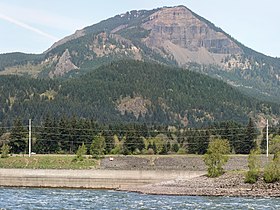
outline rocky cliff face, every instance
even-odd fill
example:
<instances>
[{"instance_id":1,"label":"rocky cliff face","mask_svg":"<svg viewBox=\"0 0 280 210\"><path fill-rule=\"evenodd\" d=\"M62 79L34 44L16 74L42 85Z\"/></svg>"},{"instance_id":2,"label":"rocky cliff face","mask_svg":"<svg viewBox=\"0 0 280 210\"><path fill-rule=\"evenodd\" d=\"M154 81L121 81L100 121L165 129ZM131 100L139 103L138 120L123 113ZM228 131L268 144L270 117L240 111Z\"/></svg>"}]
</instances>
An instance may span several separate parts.
<instances>
[{"instance_id":1,"label":"rocky cliff face","mask_svg":"<svg viewBox=\"0 0 280 210\"><path fill-rule=\"evenodd\" d=\"M229 37L223 31L219 30L214 26L205 21L187 8L183 6L177 6L179 7L163 8L154 11L145 18L145 12L135 11L117 16L102 23L102 28L98 24L78 31L74 34L69 36L54 44L46 53L52 54L58 48L76 39L79 44L78 48L85 48L90 51L93 55L86 54L85 57L93 61L97 58L108 57L126 57L138 60L143 60L145 56L147 59L161 61L167 58L176 61L179 66L186 66L186 64L193 62L201 64L213 64L221 66L231 66L223 62L227 56L234 54L235 55L243 54L243 50ZM147 49L159 55L153 57L146 53ZM147 34L141 37L142 31L135 31L141 29L145 30ZM116 22L112 21L116 17ZM235 61L237 66L239 61Z\"/></svg>"},{"instance_id":2,"label":"rocky cliff face","mask_svg":"<svg viewBox=\"0 0 280 210\"><path fill-rule=\"evenodd\" d=\"M60 58L56 66L54 71L49 72L49 77L52 78L65 75L67 73L72 70L78 69L78 67L72 63L71 58L71 56L68 49L66 49Z\"/></svg>"},{"instance_id":3,"label":"rocky cliff face","mask_svg":"<svg viewBox=\"0 0 280 210\"><path fill-rule=\"evenodd\" d=\"M209 64L217 65L223 68L230 69L236 67L246 67L239 59L231 60L225 63L226 58L231 55L239 55L234 58L238 58L245 52L227 35L222 30L218 30L213 24L204 20L184 6L177 7L165 8L149 11L132 11L125 14L119 15L89 27L77 31L73 34L53 44L45 53L45 60L53 60L52 69L49 69L48 75L52 78L62 76L68 72L82 67L84 63L90 61L94 65L113 60L120 59L150 60L168 64L171 61L182 67L186 67L188 63ZM75 57L76 66L72 61ZM52 58L58 58L58 64L56 60ZM43 61L40 65L44 65Z\"/></svg>"},{"instance_id":4,"label":"rocky cliff face","mask_svg":"<svg viewBox=\"0 0 280 210\"><path fill-rule=\"evenodd\" d=\"M132 42L132 41L125 38L117 34L111 33L113 34L107 34L109 33L102 32L94 37L92 41L89 46L89 49L93 52L94 52L97 58L101 58L105 56L109 56L113 54L118 55L122 55L132 58L130 59L140 60L142 59L140 51L140 49L135 46Z\"/></svg>"},{"instance_id":5,"label":"rocky cliff face","mask_svg":"<svg viewBox=\"0 0 280 210\"><path fill-rule=\"evenodd\" d=\"M221 59L230 54L239 54L243 53L242 49L228 37L224 33L216 31L204 22L200 20L189 10L185 7L175 7L173 8L164 8L155 13L150 16L148 21L142 25L146 29L151 31L149 36L144 41L146 45L153 48L162 53L169 53L173 55L175 60L180 64L184 64L188 62L196 62L204 64L221 64Z\"/></svg>"}]
</instances>

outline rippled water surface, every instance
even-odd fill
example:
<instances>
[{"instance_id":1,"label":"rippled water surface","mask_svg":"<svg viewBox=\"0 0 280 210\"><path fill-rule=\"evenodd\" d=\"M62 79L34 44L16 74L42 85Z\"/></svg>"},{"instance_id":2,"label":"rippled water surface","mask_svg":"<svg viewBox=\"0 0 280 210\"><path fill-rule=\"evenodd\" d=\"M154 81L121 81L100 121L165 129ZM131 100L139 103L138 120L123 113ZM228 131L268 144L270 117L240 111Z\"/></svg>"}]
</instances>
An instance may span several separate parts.
<instances>
[{"instance_id":1,"label":"rippled water surface","mask_svg":"<svg viewBox=\"0 0 280 210\"><path fill-rule=\"evenodd\" d=\"M91 190L80 190L58 189L43 189L21 188L0 188L0 209L80 209L149 209L174 209L178 210L183 209L235 209L252 209L256 210L271 209L280 209L280 198L254 198L222 197L202 197L198 196L194 197L186 196L167 196L145 195L133 193L109 191Z\"/></svg>"}]
</instances>

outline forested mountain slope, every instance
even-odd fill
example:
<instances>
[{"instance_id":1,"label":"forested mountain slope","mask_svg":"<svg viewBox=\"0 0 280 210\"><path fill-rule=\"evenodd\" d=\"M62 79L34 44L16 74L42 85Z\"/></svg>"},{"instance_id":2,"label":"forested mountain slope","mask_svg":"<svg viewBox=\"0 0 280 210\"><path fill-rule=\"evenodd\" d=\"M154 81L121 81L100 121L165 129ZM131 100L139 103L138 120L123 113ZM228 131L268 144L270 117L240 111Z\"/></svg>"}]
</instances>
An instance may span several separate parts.
<instances>
[{"instance_id":1,"label":"forested mountain slope","mask_svg":"<svg viewBox=\"0 0 280 210\"><path fill-rule=\"evenodd\" d=\"M123 60L102 66L91 72L76 78L64 80L36 79L14 76L0 76L0 101L1 105L0 116L0 121L4 124L19 116L25 119L31 118L36 122L40 122L44 115L49 114L56 116L74 116L91 119L101 122L108 123L116 122L120 123L135 122L186 126L195 127L218 121L232 120L243 123L247 123L250 116L256 119L261 116L269 115L276 118L280 116L279 105L271 103L263 102L245 95L236 89L221 81L191 71L159 64L128 60Z\"/></svg>"}]
</instances>

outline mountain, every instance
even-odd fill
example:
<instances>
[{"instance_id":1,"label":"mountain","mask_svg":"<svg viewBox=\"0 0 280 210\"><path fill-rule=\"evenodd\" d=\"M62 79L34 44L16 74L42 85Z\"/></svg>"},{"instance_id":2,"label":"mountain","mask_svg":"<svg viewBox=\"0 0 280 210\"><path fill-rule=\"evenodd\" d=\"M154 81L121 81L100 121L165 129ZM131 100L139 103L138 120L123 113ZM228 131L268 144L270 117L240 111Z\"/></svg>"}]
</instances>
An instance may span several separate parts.
<instances>
[{"instance_id":1,"label":"mountain","mask_svg":"<svg viewBox=\"0 0 280 210\"><path fill-rule=\"evenodd\" d=\"M160 8L148 11L147 10L133 11L113 17L83 29L57 42L41 55L28 55L17 53L0 55L0 75L14 74L21 75L29 75L33 77L46 77L53 78L74 76L88 72L110 62L128 58L143 61L155 61L163 64L185 68L202 73L222 80L240 89L249 95L271 101L280 103L280 59L263 55L243 45L212 23L196 14L184 6Z\"/></svg>"},{"instance_id":2,"label":"mountain","mask_svg":"<svg viewBox=\"0 0 280 210\"><path fill-rule=\"evenodd\" d=\"M244 123L250 116L261 122L268 116L273 120L279 120L280 88L280 59L267 56L257 52L243 45L212 23L196 14L184 6L160 8L148 11L147 10L133 11L113 17L78 31L54 44L42 54L9 53L0 55L0 87L1 99L0 122L8 122L16 116L21 116L25 119L31 117L39 123L45 113L51 113L56 116L63 114L95 119L102 122L143 122L165 124L177 124L187 126L201 126L215 121L234 120Z\"/></svg>"},{"instance_id":3,"label":"mountain","mask_svg":"<svg viewBox=\"0 0 280 210\"><path fill-rule=\"evenodd\" d=\"M277 119L280 115L279 105L265 102L246 96L236 89L221 81L201 74L179 68L153 63L129 60L123 60L102 66L82 76L66 80L56 80L36 79L14 76L0 76L0 83L1 106L0 115L0 122L7 125L15 118L19 116L26 120L32 118L35 123L40 123L45 115L50 114L56 117L63 115L92 119L104 123L122 123L127 122L186 126L191 127L203 126L215 122L233 120L244 124L248 122L248 118L252 117L261 122L268 115Z\"/></svg>"}]
</instances>

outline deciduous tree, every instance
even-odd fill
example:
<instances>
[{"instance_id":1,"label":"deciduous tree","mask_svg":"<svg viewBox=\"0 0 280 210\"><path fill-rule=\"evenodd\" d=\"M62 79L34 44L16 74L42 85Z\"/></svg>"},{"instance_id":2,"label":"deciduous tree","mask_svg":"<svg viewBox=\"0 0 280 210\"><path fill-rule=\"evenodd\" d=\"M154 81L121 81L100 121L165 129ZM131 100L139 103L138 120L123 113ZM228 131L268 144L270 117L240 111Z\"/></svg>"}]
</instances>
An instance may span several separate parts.
<instances>
[{"instance_id":1,"label":"deciduous tree","mask_svg":"<svg viewBox=\"0 0 280 210\"><path fill-rule=\"evenodd\" d=\"M204 161L207 167L208 167L207 172L208 170L208 176L211 177L216 177L221 175L224 173L223 166L228 160L229 159L228 155L230 152L230 145L228 141L229 140L221 139L214 139L210 141L207 151L204 157Z\"/></svg>"},{"instance_id":2,"label":"deciduous tree","mask_svg":"<svg viewBox=\"0 0 280 210\"><path fill-rule=\"evenodd\" d=\"M95 136L90 147L90 153L92 156L92 157L97 159L101 157L103 155L104 155L106 143L105 145L105 138L101 135L100 134Z\"/></svg>"}]
</instances>

